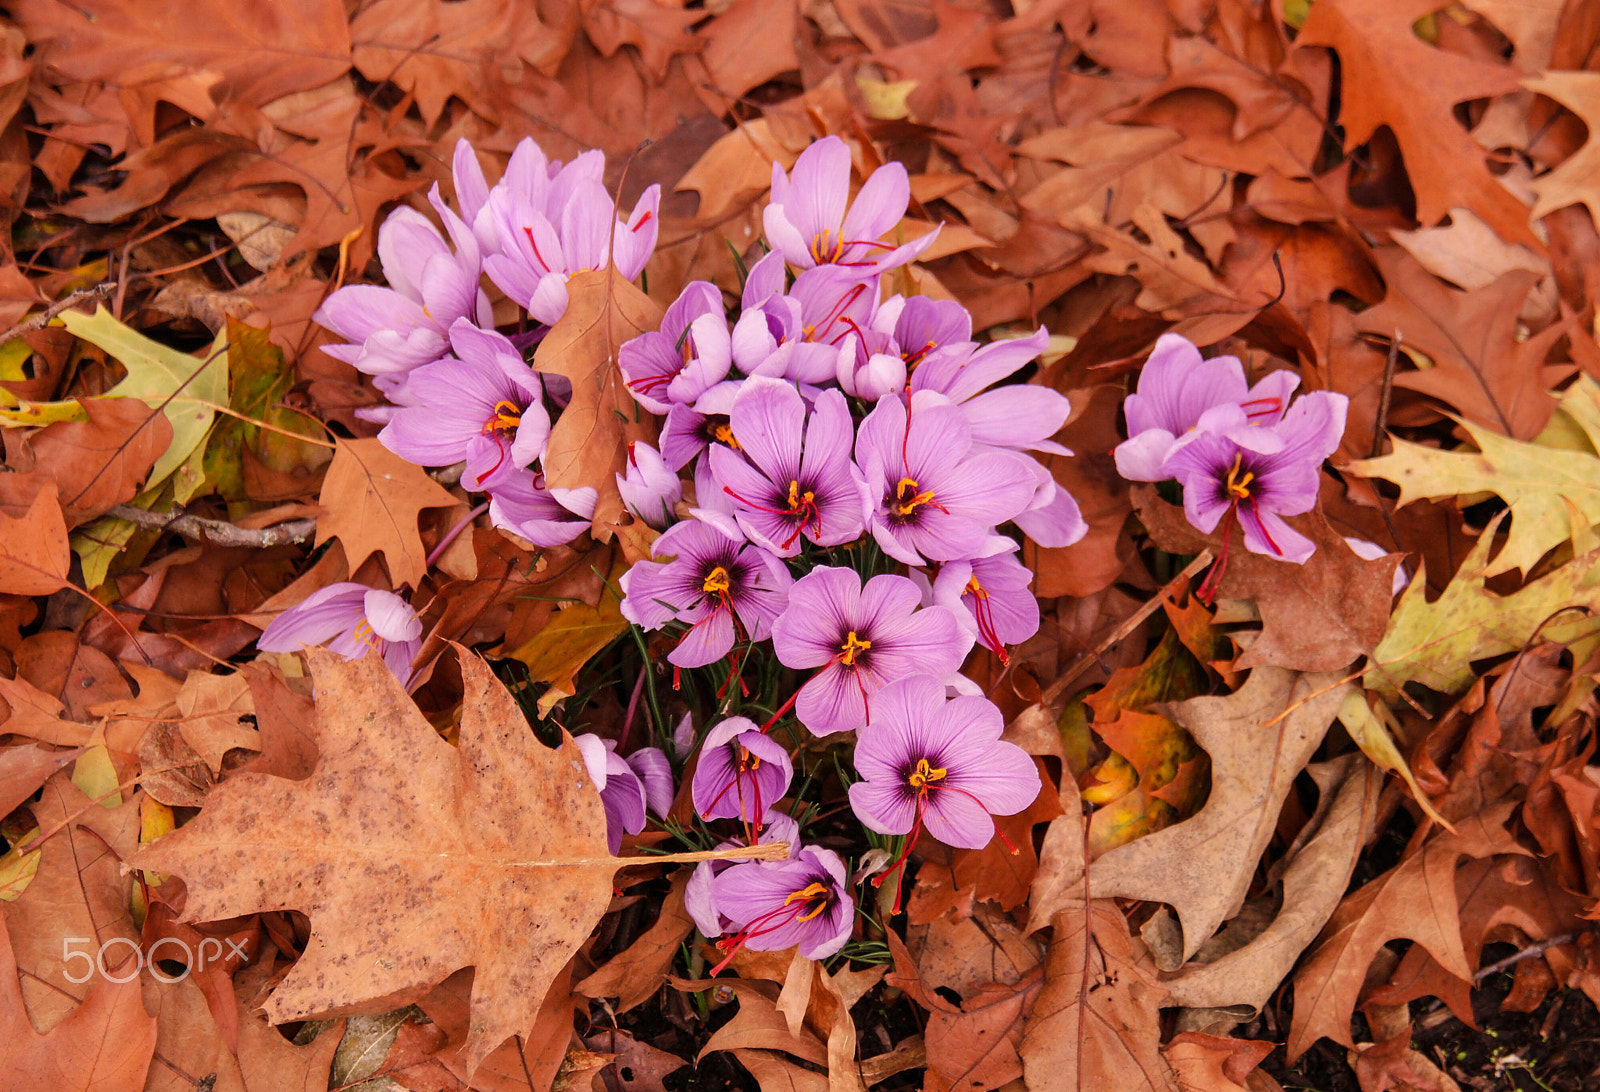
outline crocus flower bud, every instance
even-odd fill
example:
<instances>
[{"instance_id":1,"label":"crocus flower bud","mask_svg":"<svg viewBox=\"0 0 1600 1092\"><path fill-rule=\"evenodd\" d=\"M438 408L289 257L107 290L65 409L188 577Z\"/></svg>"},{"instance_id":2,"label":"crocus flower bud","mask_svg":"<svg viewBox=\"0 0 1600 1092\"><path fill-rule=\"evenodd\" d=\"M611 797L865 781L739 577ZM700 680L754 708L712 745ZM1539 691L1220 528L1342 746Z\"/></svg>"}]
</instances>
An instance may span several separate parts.
<instances>
[{"instance_id":1,"label":"crocus flower bud","mask_svg":"<svg viewBox=\"0 0 1600 1092\"><path fill-rule=\"evenodd\" d=\"M616 475L618 489L627 508L653 528L661 530L673 521L672 509L683 497L682 486L676 474L666 466L659 452L647 442L630 442L628 446L628 462L625 474Z\"/></svg>"}]
</instances>

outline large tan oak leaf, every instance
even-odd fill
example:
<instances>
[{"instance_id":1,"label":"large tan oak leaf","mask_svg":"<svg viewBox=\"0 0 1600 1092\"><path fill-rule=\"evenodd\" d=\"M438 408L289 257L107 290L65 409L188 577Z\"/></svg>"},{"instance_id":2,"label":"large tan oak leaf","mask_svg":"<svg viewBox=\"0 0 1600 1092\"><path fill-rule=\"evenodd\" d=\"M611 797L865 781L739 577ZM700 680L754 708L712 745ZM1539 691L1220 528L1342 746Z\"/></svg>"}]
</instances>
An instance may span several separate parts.
<instances>
[{"instance_id":1,"label":"large tan oak leaf","mask_svg":"<svg viewBox=\"0 0 1600 1092\"><path fill-rule=\"evenodd\" d=\"M1194 817L1107 852L1090 867L1090 895L1095 898L1126 897L1172 904L1182 924L1185 960L1189 959L1225 920L1239 912L1263 851L1275 832L1279 811L1300 771L1319 746L1344 697L1353 688L1336 673L1301 674L1266 665L1255 667L1240 690L1224 697L1200 697L1164 706L1163 711L1187 728L1212 759L1212 789L1205 805Z\"/></svg>"},{"instance_id":2,"label":"large tan oak leaf","mask_svg":"<svg viewBox=\"0 0 1600 1092\"><path fill-rule=\"evenodd\" d=\"M391 1007L414 999L461 967L476 967L467 1058L472 1070L506 1038L530 1032L549 984L588 935L610 902L612 875L624 862L608 855L603 805L571 740L555 751L534 738L518 706L480 660L463 654L464 695L459 748L446 743L376 656L347 663L332 653L311 651L321 756L309 780L291 781L261 774L239 773L214 789L197 819L139 852L131 867L179 874L188 885L187 922L293 908L308 914L313 934L306 950L264 1006L275 1024L380 1001Z\"/></svg>"}]
</instances>

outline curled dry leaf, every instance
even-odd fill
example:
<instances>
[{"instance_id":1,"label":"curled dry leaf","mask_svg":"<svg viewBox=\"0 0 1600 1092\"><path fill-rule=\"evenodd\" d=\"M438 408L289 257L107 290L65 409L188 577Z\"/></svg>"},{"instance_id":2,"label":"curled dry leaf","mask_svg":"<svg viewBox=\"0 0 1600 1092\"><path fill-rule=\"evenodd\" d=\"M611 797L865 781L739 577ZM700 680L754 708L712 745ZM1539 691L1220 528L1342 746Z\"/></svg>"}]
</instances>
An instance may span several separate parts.
<instances>
[{"instance_id":1,"label":"curled dry leaf","mask_svg":"<svg viewBox=\"0 0 1600 1092\"><path fill-rule=\"evenodd\" d=\"M1212 758L1212 789L1205 805L1194 817L1107 852L1090 869L1090 891L1095 898L1128 897L1172 904L1184 929L1184 959L1190 958L1223 921L1239 911L1261 856L1273 834L1280 809L1297 775L1318 747L1350 686L1333 674L1298 674L1273 667L1256 667L1239 691L1225 697L1201 697L1166 706L1165 711L1188 730Z\"/></svg>"},{"instance_id":2,"label":"curled dry leaf","mask_svg":"<svg viewBox=\"0 0 1600 1092\"><path fill-rule=\"evenodd\" d=\"M321 754L311 778L299 783L257 774L239 774L212 791L199 818L139 852L132 867L178 873L189 885L185 920L207 920L283 908L300 909L312 919L313 941L264 1006L269 1018L279 1023L375 1001L414 999L460 967L475 966L472 1027L466 1053L469 1071L511 1035L529 1034L547 987L606 910L617 860L607 855L603 809L574 744L550 751L535 740L515 702L479 659L462 656L466 687L459 750L441 739L377 656L348 662L331 653L312 652ZM408 915L397 919L389 902L371 898L374 888L404 893Z\"/></svg>"},{"instance_id":3,"label":"curled dry leaf","mask_svg":"<svg viewBox=\"0 0 1600 1092\"><path fill-rule=\"evenodd\" d=\"M587 997L618 997L615 1012L626 1012L650 998L664 982L681 945L696 928L685 907L684 893L691 872L681 869L664 901L657 920L631 944L573 987L575 992Z\"/></svg>"}]
</instances>

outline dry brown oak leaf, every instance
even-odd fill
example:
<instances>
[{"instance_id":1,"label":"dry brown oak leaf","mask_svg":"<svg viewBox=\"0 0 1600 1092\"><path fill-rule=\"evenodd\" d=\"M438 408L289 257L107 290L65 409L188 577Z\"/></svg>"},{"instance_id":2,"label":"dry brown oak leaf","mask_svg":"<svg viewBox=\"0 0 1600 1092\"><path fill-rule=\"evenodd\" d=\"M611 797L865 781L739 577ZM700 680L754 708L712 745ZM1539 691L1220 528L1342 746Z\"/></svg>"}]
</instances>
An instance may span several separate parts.
<instances>
[{"instance_id":1,"label":"dry brown oak leaf","mask_svg":"<svg viewBox=\"0 0 1600 1092\"><path fill-rule=\"evenodd\" d=\"M1380 126L1387 125L1397 138L1416 199L1418 220L1426 227L1437 223L1454 207L1469 207L1509 242L1522 242L1542 253L1542 245L1529 226L1528 208L1487 170L1484 150L1455 119L1453 109L1457 103L1518 91L1521 74L1515 69L1440 50L1415 35L1413 23L1437 9L1436 0L1335 0L1314 5L1295 47L1331 47L1340 57L1345 95L1340 117L1349 147L1366 143Z\"/></svg>"},{"instance_id":2,"label":"dry brown oak leaf","mask_svg":"<svg viewBox=\"0 0 1600 1092\"><path fill-rule=\"evenodd\" d=\"M538 371L561 375L572 381L573 397L553 426L543 460L547 484L555 488L593 487L599 492L594 518L595 537L604 542L611 536L604 529L621 521L625 511L616 484L616 474L624 469L628 442L655 440L653 418L643 413L628 391L616 361L621 344L659 325L663 309L632 284L610 269L575 273L568 282L570 305L536 350L534 365Z\"/></svg>"},{"instance_id":3,"label":"dry brown oak leaf","mask_svg":"<svg viewBox=\"0 0 1600 1092\"><path fill-rule=\"evenodd\" d=\"M1548 72L1523 83L1527 88L1561 103L1583 119L1588 129L1588 138L1583 146L1547 174L1533 181L1532 186L1539 198L1532 213L1534 219L1540 219L1549 213L1572 204L1584 203L1595 221L1600 222L1600 74L1589 72Z\"/></svg>"},{"instance_id":4,"label":"dry brown oak leaf","mask_svg":"<svg viewBox=\"0 0 1600 1092\"><path fill-rule=\"evenodd\" d=\"M392 453L374 438L337 441L337 450L327 472L319 500L321 511L317 521L316 546L336 537L340 539L352 571L374 552L383 553L392 581L417 586L426 570L426 554L418 528L418 515L423 509L455 506L460 502L418 467Z\"/></svg>"},{"instance_id":5,"label":"dry brown oak leaf","mask_svg":"<svg viewBox=\"0 0 1600 1092\"><path fill-rule=\"evenodd\" d=\"M1266 664L1306 671L1336 671L1376 648L1387 630L1393 596L1393 573L1402 556L1396 553L1369 562L1357 556L1319 512L1293 518L1293 524L1316 544L1316 551L1304 565L1296 565L1244 550L1238 542L1239 528L1232 528L1233 541L1217 593L1222 598L1250 598L1256 603L1263 622L1262 634L1236 661L1238 670ZM1162 550L1193 555L1208 547L1214 555L1222 554L1222 525L1211 535L1203 535L1189 524L1181 508L1162 501L1152 485L1142 484L1133 489L1134 509Z\"/></svg>"},{"instance_id":6,"label":"dry brown oak leaf","mask_svg":"<svg viewBox=\"0 0 1600 1092\"><path fill-rule=\"evenodd\" d=\"M38 1034L30 1023L18 984L18 970L5 924L0 921L0 1043L0 1090L49 1089L53 1092L141 1092L157 1038L156 1020L144 1010L139 975L129 975L125 966L112 966L112 973L124 981L96 976L85 1001L46 1034Z\"/></svg>"},{"instance_id":7,"label":"dry brown oak leaf","mask_svg":"<svg viewBox=\"0 0 1600 1092\"><path fill-rule=\"evenodd\" d=\"M504 1040L530 1033L549 985L602 916L611 898L611 878L622 862L608 855L603 807L574 743L553 751L536 741L515 701L478 658L462 655L464 694L459 748L444 742L377 656L346 662L333 653L310 651L321 755L310 778L301 782L240 772L213 790L196 820L142 850L131 866L179 874L188 886L185 921L206 921L289 908L308 914L313 934L304 954L264 1004L269 1021L280 1023L377 1003L392 1007L415 1000L461 967L476 967L466 1058L472 1071Z\"/></svg>"},{"instance_id":8,"label":"dry brown oak leaf","mask_svg":"<svg viewBox=\"0 0 1600 1092\"><path fill-rule=\"evenodd\" d=\"M16 519L0 514L0 592L27 596L51 594L66 586L71 557L65 525L55 486L51 482L35 496L25 516Z\"/></svg>"}]
</instances>

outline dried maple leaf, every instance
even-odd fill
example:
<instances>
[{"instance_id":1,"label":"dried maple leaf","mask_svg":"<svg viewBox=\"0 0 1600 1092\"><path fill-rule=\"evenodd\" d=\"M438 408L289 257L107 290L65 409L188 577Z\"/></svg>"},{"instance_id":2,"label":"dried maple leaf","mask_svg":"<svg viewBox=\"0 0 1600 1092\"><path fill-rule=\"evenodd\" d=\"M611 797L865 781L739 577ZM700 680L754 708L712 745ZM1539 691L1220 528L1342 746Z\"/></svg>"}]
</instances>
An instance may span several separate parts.
<instances>
[{"instance_id":1,"label":"dried maple leaf","mask_svg":"<svg viewBox=\"0 0 1600 1092\"><path fill-rule=\"evenodd\" d=\"M337 449L327 473L319 500L322 510L317 521L316 545L338 537L354 570L374 552L382 552L393 581L418 586L426 570L426 557L416 520L423 509L455 506L460 502L428 476L422 468L395 455L374 438L337 440Z\"/></svg>"},{"instance_id":2,"label":"dried maple leaf","mask_svg":"<svg viewBox=\"0 0 1600 1092\"><path fill-rule=\"evenodd\" d=\"M1235 662L1240 669L1267 663L1299 670L1339 670L1377 646L1388 622L1393 595L1393 574L1401 556L1395 553L1371 562L1358 557L1320 514L1294 518L1297 527L1308 534L1318 549L1304 565L1295 565L1233 547L1217 592L1223 597L1253 599L1262 617L1262 635ZM1135 510L1161 548L1191 555L1206 547L1220 555L1222 548L1221 534L1202 535L1188 523L1182 509L1161 500L1152 486L1142 484L1133 490Z\"/></svg>"},{"instance_id":3,"label":"dried maple leaf","mask_svg":"<svg viewBox=\"0 0 1600 1092\"><path fill-rule=\"evenodd\" d=\"M1507 240L1542 247L1529 225L1527 208L1487 170L1484 151L1452 115L1456 103L1517 91L1521 75L1513 68L1438 50L1415 35L1412 24L1435 9L1432 0L1334 0L1315 4L1296 42L1296 49L1323 45L1339 54L1344 94L1341 116L1348 146L1367 143L1380 126L1388 126L1398 141L1416 197L1418 219L1425 225L1435 224L1455 206L1471 208Z\"/></svg>"},{"instance_id":4,"label":"dried maple leaf","mask_svg":"<svg viewBox=\"0 0 1600 1092\"><path fill-rule=\"evenodd\" d=\"M97 976L83 1003L45 1034L38 1034L30 1023L18 983L18 969L6 925L0 921L0 1039L7 1045L0 1053L0 1086L8 1089L47 1088L61 1092L142 1092L157 1038L156 1019L146 1013L141 997L140 977L114 965L113 971L121 980Z\"/></svg>"},{"instance_id":5,"label":"dried maple leaf","mask_svg":"<svg viewBox=\"0 0 1600 1092\"><path fill-rule=\"evenodd\" d=\"M1239 692L1223 697L1200 697L1164 706L1164 711L1188 730L1212 758L1211 792L1203 808L1192 818L1105 853L1090 868L1090 892L1094 898L1126 897L1166 902L1176 910L1184 930L1184 959L1191 957L1224 920L1238 912L1264 849L1274 834L1279 811L1298 774L1319 745L1349 686L1331 674L1299 674L1274 667L1255 667Z\"/></svg>"},{"instance_id":6,"label":"dried maple leaf","mask_svg":"<svg viewBox=\"0 0 1600 1092\"><path fill-rule=\"evenodd\" d=\"M49 595L67 586L71 558L65 525L54 482L39 490L25 516L19 519L0 513L0 592L21 595Z\"/></svg>"},{"instance_id":7,"label":"dried maple leaf","mask_svg":"<svg viewBox=\"0 0 1600 1092\"><path fill-rule=\"evenodd\" d=\"M547 987L607 908L617 861L606 853L604 809L573 743L553 751L536 742L515 702L479 659L463 655L464 698L459 750L443 741L376 656L348 662L331 653L312 652L321 754L311 778L298 782L241 772L212 791L198 819L140 851L132 867L180 874L189 886L184 920L208 920L279 909L298 908L311 918L313 940L264 1006L270 1020L284 1022L381 999L415 998L462 966L475 966L472 1026L465 1055L472 1070L503 1040L530 1032ZM374 898L384 889L404 898Z\"/></svg>"},{"instance_id":8,"label":"dried maple leaf","mask_svg":"<svg viewBox=\"0 0 1600 1092\"><path fill-rule=\"evenodd\" d=\"M616 525L625 513L614 475L624 469L628 441L654 439L655 425L628 393L616 361L618 348L626 341L659 325L662 308L610 268L573 274L568 284L569 308L537 348L534 363L535 369L564 376L572 382L573 397L552 428L543 462L548 485L563 488L592 487L600 494L594 518L596 537L605 542L611 535L605 528Z\"/></svg>"},{"instance_id":9,"label":"dried maple leaf","mask_svg":"<svg viewBox=\"0 0 1600 1092\"><path fill-rule=\"evenodd\" d=\"M1463 949L1454 876L1460 858L1522 852L1504 825L1514 805L1508 801L1485 813L1460 821L1457 833L1441 833L1387 872L1347 897L1328 922L1318 947L1295 976L1293 1018L1287 1046L1291 1063L1322 1036L1352 1047L1350 1016L1376 950L1392 940L1408 938L1425 947L1450 973L1467 980L1473 975Z\"/></svg>"},{"instance_id":10,"label":"dried maple leaf","mask_svg":"<svg viewBox=\"0 0 1600 1092\"><path fill-rule=\"evenodd\" d=\"M1524 81L1524 86L1569 108L1584 121L1588 129L1588 139L1578 151L1531 184L1539 198L1530 216L1536 220L1560 208L1579 203L1586 205L1592 217L1600 222L1600 74L1589 72L1549 72Z\"/></svg>"},{"instance_id":11,"label":"dried maple leaf","mask_svg":"<svg viewBox=\"0 0 1600 1092\"><path fill-rule=\"evenodd\" d=\"M1434 367L1396 374L1395 384L1428 395L1456 408L1464 417L1516 439L1530 440L1542 430L1557 402L1546 390L1562 373L1547 374L1543 359L1559 331L1518 341L1516 316L1540 275L1526 270L1511 270L1488 287L1471 292L1458 291L1438 281L1409 256L1393 248L1378 248L1374 253L1389 290L1381 303L1356 316L1357 329L1427 353Z\"/></svg>"}]
</instances>

